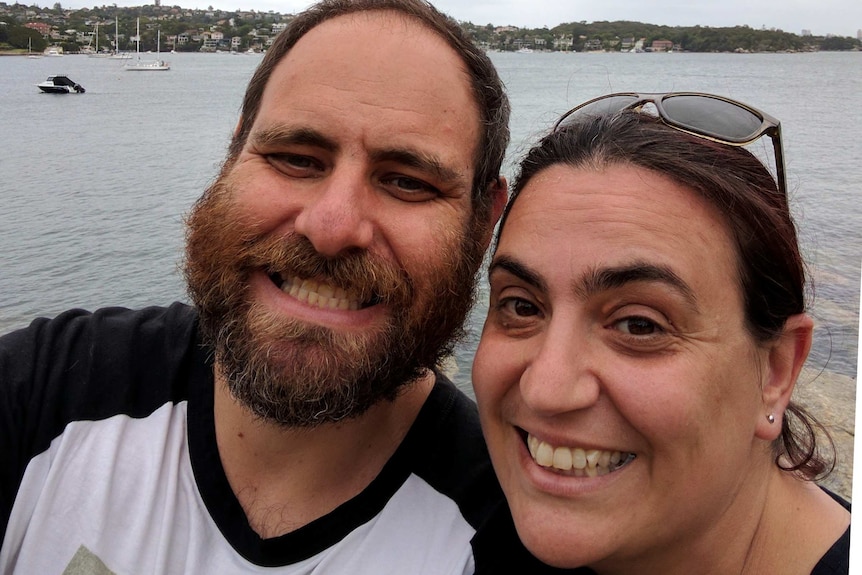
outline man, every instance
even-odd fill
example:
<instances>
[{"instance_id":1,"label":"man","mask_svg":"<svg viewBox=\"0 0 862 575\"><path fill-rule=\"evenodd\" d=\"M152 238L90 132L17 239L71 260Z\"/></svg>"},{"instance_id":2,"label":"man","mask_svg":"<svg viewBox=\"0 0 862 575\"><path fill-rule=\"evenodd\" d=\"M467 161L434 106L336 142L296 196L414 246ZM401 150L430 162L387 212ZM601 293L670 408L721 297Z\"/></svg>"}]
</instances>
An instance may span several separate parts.
<instances>
[{"instance_id":1,"label":"man","mask_svg":"<svg viewBox=\"0 0 862 575\"><path fill-rule=\"evenodd\" d=\"M279 573L465 573L474 570L471 540L480 522L501 497L489 464L472 404L431 368L448 353L470 306L475 274L505 200L505 183L498 175L507 141L508 102L491 62L463 36L457 25L420 0L325 0L297 17L275 42L249 84L237 130L220 175L195 206L188 220L186 277L195 306L66 313L51 321L41 320L0 340L0 520L5 529L0 557L0 573L212 573L273 570Z\"/></svg>"}]
</instances>

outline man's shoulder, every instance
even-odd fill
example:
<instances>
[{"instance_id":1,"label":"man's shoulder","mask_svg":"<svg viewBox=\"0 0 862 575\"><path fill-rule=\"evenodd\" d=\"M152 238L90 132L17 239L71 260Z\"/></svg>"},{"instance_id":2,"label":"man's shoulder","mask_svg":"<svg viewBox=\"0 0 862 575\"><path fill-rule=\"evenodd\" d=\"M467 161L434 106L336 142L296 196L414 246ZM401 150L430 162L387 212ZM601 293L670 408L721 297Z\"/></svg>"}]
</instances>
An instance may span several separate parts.
<instances>
[{"instance_id":1,"label":"man's shoulder","mask_svg":"<svg viewBox=\"0 0 862 575\"><path fill-rule=\"evenodd\" d=\"M105 307L93 311L77 308L66 311L52 318L40 317L32 321L28 327L14 331L0 338L0 344L5 348L24 345L35 342L45 345L84 340L106 336L106 342L125 333L146 335L173 329L181 329L193 327L197 318L197 314L193 307L177 302L168 307L153 306L134 310L121 307Z\"/></svg>"},{"instance_id":2,"label":"man's shoulder","mask_svg":"<svg viewBox=\"0 0 862 575\"><path fill-rule=\"evenodd\" d=\"M192 389L203 389L211 380L211 370L204 351L197 345L195 312L186 306L177 304L169 307L134 310L108 307L94 311L70 310L52 319L36 319L28 327L0 337L0 515L0 540L26 470L35 459L46 453L59 436L75 437L98 430L99 439L87 444L93 449L120 438L124 423L133 420L147 424L162 407L168 406L167 411L189 398ZM83 458L72 441L45 457Z\"/></svg>"},{"instance_id":3,"label":"man's shoulder","mask_svg":"<svg viewBox=\"0 0 862 575\"><path fill-rule=\"evenodd\" d=\"M28 327L0 337L0 373L3 383L0 390L3 405L27 405L27 410L19 415L26 421L41 421L40 436L46 432L45 422L53 422L46 437L50 438L70 421L103 419L120 413L141 417L168 401L181 401L186 395L191 374L204 373L205 354L197 343L196 312L181 303L166 307L152 307L136 310L121 308L105 308L94 311L70 310L51 319L39 318Z\"/></svg>"}]
</instances>

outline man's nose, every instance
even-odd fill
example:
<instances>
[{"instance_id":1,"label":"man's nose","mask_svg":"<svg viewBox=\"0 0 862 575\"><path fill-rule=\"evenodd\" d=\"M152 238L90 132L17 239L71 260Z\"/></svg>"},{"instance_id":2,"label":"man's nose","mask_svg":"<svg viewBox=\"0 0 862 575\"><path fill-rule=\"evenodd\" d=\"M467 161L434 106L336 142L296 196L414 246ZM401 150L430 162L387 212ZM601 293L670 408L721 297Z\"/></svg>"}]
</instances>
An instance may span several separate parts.
<instances>
[{"instance_id":1,"label":"man's nose","mask_svg":"<svg viewBox=\"0 0 862 575\"><path fill-rule=\"evenodd\" d=\"M334 257L344 252L359 249L368 249L375 234L370 202L373 191L364 180L353 173L329 177L319 190L319 194L305 206L295 220L295 231L305 236L319 253L328 257Z\"/></svg>"}]
</instances>

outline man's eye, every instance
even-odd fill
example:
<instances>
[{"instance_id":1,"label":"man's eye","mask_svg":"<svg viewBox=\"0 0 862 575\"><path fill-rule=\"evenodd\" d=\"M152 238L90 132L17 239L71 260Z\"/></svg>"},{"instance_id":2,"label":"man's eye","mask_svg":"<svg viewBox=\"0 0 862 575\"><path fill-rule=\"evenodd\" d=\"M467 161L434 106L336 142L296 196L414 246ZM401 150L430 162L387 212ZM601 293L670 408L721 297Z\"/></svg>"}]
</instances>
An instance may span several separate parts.
<instances>
[{"instance_id":1,"label":"man's eye","mask_svg":"<svg viewBox=\"0 0 862 575\"><path fill-rule=\"evenodd\" d=\"M439 195L439 190L433 186L415 178L401 175L394 175L380 179L382 183L386 186L394 196L406 201L423 201L431 199Z\"/></svg>"},{"instance_id":2,"label":"man's eye","mask_svg":"<svg viewBox=\"0 0 862 575\"><path fill-rule=\"evenodd\" d=\"M291 154L272 154L267 156L269 162L278 168L285 168L301 170L310 170L318 167L318 163L312 158L307 156Z\"/></svg>"},{"instance_id":3,"label":"man's eye","mask_svg":"<svg viewBox=\"0 0 862 575\"><path fill-rule=\"evenodd\" d=\"M635 336L646 336L655 335L663 331L655 322L643 317L627 317L615 323L615 327L624 333Z\"/></svg>"},{"instance_id":4,"label":"man's eye","mask_svg":"<svg viewBox=\"0 0 862 575\"><path fill-rule=\"evenodd\" d=\"M429 187L421 181L412 178L406 177L400 176L402 177L396 177L391 179L392 184L406 190L417 191L426 189Z\"/></svg>"}]
</instances>

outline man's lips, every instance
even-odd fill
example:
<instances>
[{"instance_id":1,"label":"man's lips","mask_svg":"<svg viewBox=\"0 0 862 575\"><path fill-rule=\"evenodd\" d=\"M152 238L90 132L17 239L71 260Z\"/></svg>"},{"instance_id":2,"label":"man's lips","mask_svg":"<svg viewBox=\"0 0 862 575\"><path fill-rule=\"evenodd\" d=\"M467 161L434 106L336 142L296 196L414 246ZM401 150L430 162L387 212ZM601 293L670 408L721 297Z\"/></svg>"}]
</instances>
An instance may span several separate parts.
<instances>
[{"instance_id":1,"label":"man's lips","mask_svg":"<svg viewBox=\"0 0 862 575\"><path fill-rule=\"evenodd\" d=\"M273 273L268 276L281 290L302 302L325 309L357 310L374 305L378 302L378 298L374 297L367 301L362 301L357 293L340 287L336 287L328 283L312 279L305 279L294 276L283 277L280 273Z\"/></svg>"}]
</instances>

